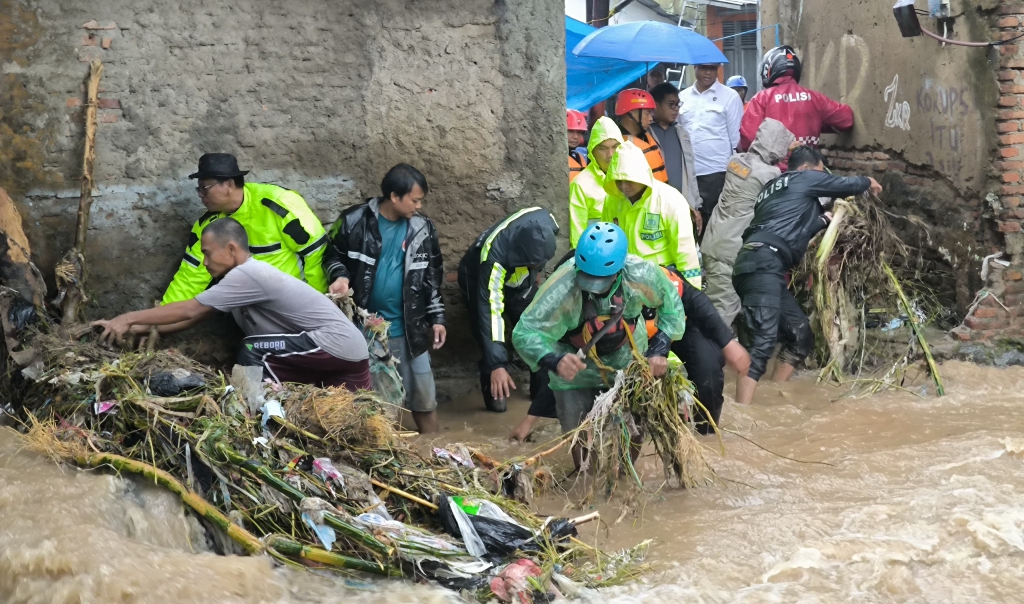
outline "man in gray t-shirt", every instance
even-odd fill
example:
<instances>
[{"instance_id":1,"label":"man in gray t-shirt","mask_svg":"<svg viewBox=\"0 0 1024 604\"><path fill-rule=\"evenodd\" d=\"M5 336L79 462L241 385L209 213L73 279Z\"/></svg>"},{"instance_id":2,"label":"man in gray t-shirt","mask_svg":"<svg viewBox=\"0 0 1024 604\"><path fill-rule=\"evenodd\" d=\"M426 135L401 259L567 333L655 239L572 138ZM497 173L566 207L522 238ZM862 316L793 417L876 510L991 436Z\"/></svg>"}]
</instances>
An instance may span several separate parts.
<instances>
[{"instance_id":1,"label":"man in gray t-shirt","mask_svg":"<svg viewBox=\"0 0 1024 604\"><path fill-rule=\"evenodd\" d=\"M249 252L247 237L243 227L232 218L221 218L205 227L201 243L205 263L211 275L220 281L191 300L176 302L152 309L127 313L108 321L97 321L92 324L104 328L101 338L107 341L120 340L126 332L141 333L156 325L164 333L180 330L194 325L217 311L230 312L246 336L238 356L238 364L262 366L266 375L274 380L315 384L323 386L345 386L352 390L371 388L366 341L358 328L325 296L304 282L252 257Z\"/></svg>"}]
</instances>

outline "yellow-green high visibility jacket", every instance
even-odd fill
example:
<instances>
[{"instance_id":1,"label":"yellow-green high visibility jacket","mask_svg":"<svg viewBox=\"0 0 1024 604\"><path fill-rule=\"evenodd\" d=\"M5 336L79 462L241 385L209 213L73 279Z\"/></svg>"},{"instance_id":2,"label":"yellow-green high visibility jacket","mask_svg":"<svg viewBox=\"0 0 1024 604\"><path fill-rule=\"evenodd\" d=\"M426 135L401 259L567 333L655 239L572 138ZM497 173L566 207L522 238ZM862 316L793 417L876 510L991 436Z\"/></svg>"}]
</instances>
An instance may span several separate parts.
<instances>
[{"instance_id":1,"label":"yellow-green high visibility jacket","mask_svg":"<svg viewBox=\"0 0 1024 604\"><path fill-rule=\"evenodd\" d=\"M321 292L327 292L327 283L321 261L327 241L323 226L298 193L271 184L245 183L243 203L234 213L207 212L193 225L181 264L168 287L162 300L164 304L191 299L210 286L211 277L204 265L200 242L204 228L219 217L231 216L243 226L248 236L250 251L254 258L263 261L296 278L304 278L308 284Z\"/></svg>"},{"instance_id":2,"label":"yellow-green high visibility jacket","mask_svg":"<svg viewBox=\"0 0 1024 604\"><path fill-rule=\"evenodd\" d=\"M621 132L613 120L603 116L594 123L588 145L588 155L590 162L586 167L570 184L569 207L570 233L570 247L575 248L579 237L589 224L600 220L605 197L604 184L605 174L594 159L593 151L596 146L609 139L622 140Z\"/></svg>"},{"instance_id":3,"label":"yellow-green high visibility jacket","mask_svg":"<svg viewBox=\"0 0 1024 604\"><path fill-rule=\"evenodd\" d=\"M627 235L630 253L662 266L674 266L679 273L697 288L701 288L701 272L697 246L694 238L689 206L684 196L672 186L654 179L644 154L636 145L628 141L619 146L609 165L604 187L607 194L601 220L618 224ZM639 200L633 203L617 189L616 180L623 180L644 184L647 188Z\"/></svg>"}]
</instances>

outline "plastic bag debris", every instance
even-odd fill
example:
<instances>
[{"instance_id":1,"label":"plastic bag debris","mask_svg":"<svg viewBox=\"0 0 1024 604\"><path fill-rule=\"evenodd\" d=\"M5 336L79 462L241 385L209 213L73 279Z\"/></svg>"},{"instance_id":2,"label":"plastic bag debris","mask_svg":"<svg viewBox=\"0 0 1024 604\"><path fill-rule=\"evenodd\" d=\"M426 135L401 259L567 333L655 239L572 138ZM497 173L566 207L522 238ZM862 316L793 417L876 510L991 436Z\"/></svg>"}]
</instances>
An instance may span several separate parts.
<instances>
[{"instance_id":1,"label":"plastic bag debris","mask_svg":"<svg viewBox=\"0 0 1024 604\"><path fill-rule=\"evenodd\" d=\"M272 399L267 401L261 409L263 414L262 425L265 428L271 417L277 417L284 418L285 416L284 411L280 402Z\"/></svg>"},{"instance_id":2,"label":"plastic bag debris","mask_svg":"<svg viewBox=\"0 0 1024 604\"><path fill-rule=\"evenodd\" d=\"M38 321L38 317L35 308L32 303L17 295L12 297L12 301L8 313L8 323L13 326L16 332L19 333L27 326Z\"/></svg>"},{"instance_id":3,"label":"plastic bag debris","mask_svg":"<svg viewBox=\"0 0 1024 604\"><path fill-rule=\"evenodd\" d=\"M199 375L184 369L179 368L171 371L162 371L151 374L149 380L149 389L155 396L169 397L176 396L184 392L206 387L206 381Z\"/></svg>"},{"instance_id":4,"label":"plastic bag debris","mask_svg":"<svg viewBox=\"0 0 1024 604\"><path fill-rule=\"evenodd\" d=\"M329 458L315 458L312 463L313 474L323 479L327 483L334 481L340 488L345 489L344 476L337 470Z\"/></svg>"},{"instance_id":5,"label":"plastic bag debris","mask_svg":"<svg viewBox=\"0 0 1024 604\"><path fill-rule=\"evenodd\" d=\"M490 583L491 590L502 602L512 602L515 597L519 601L529 604L534 602L534 591L528 579L530 577L539 577L543 574L542 569L529 559L520 559L504 568Z\"/></svg>"},{"instance_id":6,"label":"plastic bag debris","mask_svg":"<svg viewBox=\"0 0 1024 604\"><path fill-rule=\"evenodd\" d=\"M459 465L471 469L476 467L467 451L465 451L465 447L461 447L462 451L457 453L443 448L434 447L432 450L434 456L441 460L448 461L456 465Z\"/></svg>"},{"instance_id":7,"label":"plastic bag debris","mask_svg":"<svg viewBox=\"0 0 1024 604\"><path fill-rule=\"evenodd\" d=\"M538 547L534 540L534 534L530 530L515 523L483 515L470 515L449 496L441 499L440 512L443 526L448 533L462 538L470 554L479 557L486 556L505 557L520 549L536 551Z\"/></svg>"},{"instance_id":8,"label":"plastic bag debris","mask_svg":"<svg viewBox=\"0 0 1024 604\"><path fill-rule=\"evenodd\" d=\"M93 410L96 415L100 415L109 412L118 405L118 400L107 400L109 401L95 402L93 405Z\"/></svg>"},{"instance_id":9,"label":"plastic bag debris","mask_svg":"<svg viewBox=\"0 0 1024 604\"><path fill-rule=\"evenodd\" d=\"M307 497L301 501L299 506L302 520L310 527L327 550L331 551L333 545L336 540L336 534L334 529L323 524L324 512L328 512L337 513L336 509L324 500L313 497Z\"/></svg>"}]
</instances>

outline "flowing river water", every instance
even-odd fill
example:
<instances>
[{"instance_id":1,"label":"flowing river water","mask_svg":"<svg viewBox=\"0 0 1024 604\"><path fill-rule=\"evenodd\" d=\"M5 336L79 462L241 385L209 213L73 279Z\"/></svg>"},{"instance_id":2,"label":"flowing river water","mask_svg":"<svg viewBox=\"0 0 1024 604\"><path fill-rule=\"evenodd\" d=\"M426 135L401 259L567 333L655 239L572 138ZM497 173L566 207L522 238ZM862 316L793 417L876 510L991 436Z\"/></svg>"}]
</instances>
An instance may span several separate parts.
<instances>
[{"instance_id":1,"label":"flowing river water","mask_svg":"<svg viewBox=\"0 0 1024 604\"><path fill-rule=\"evenodd\" d=\"M774 453L727 432L724 457L713 457L718 484L686 492L665 490L647 504L641 517L614 524L614 509L605 514L606 526L581 526L582 538L615 549L653 538L649 559L656 569L637 584L584 594L584 601L602 604L672 602L1024 602L1024 368L996 369L949 361L942 368L949 394L940 398L892 391L860 399L837 399L844 391L814 384L810 375L784 385L764 382L752 407L726 403L723 424ZM321 603L334 602L451 602L452 593L426 586L345 581L273 566L267 558L225 557L196 551L194 534L175 497L149 485L104 473L62 468L26 449L18 436L7 430L0 431L0 603L157 602ZM503 417L485 413L476 397L467 393L442 406L442 423L447 429L437 441L490 443L507 455L523 453L502 438L525 411L526 401L515 400ZM562 502L550 496L536 503L541 512L565 515ZM649 458L642 464L649 475L658 472ZM542 432L553 435L550 422Z\"/></svg>"}]
</instances>

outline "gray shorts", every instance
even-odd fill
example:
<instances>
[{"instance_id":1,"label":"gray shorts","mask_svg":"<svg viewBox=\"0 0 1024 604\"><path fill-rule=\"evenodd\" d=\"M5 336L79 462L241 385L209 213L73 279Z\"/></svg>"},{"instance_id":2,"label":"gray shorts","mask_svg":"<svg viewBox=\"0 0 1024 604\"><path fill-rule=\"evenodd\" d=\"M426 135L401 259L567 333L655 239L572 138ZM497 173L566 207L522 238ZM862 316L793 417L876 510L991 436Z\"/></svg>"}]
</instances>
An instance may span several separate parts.
<instances>
[{"instance_id":1,"label":"gray shorts","mask_svg":"<svg viewBox=\"0 0 1024 604\"><path fill-rule=\"evenodd\" d=\"M563 433L568 433L578 428L592 408L596 397L599 393L599 389L590 388L563 390L553 390L556 406L556 411Z\"/></svg>"},{"instance_id":2,"label":"gray shorts","mask_svg":"<svg viewBox=\"0 0 1024 604\"><path fill-rule=\"evenodd\" d=\"M399 362L397 368L402 380L406 393L403 407L409 410L418 413L427 413L435 411L437 406L435 381L431 370L429 352L425 352L414 358L410 358L407 342L404 336L388 339L389 350Z\"/></svg>"}]
</instances>

